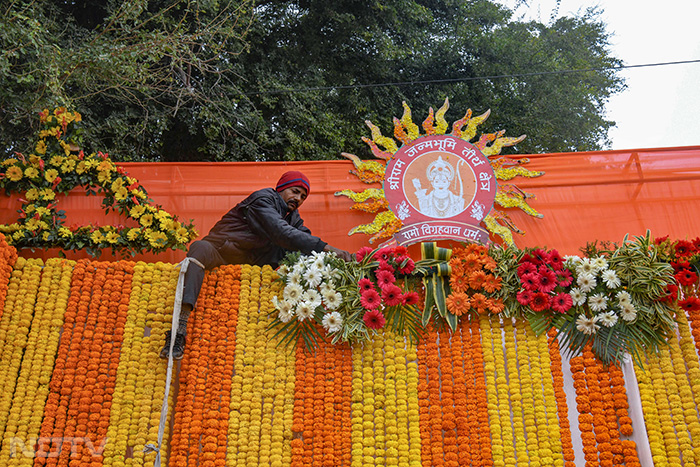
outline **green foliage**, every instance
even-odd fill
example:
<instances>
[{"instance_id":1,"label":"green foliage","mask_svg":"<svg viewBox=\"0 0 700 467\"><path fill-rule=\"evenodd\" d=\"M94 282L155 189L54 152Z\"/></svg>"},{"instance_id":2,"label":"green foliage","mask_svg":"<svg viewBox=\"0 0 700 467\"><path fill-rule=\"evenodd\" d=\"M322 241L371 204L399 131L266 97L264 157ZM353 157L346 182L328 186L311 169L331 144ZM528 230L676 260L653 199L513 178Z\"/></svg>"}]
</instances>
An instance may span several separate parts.
<instances>
[{"instance_id":1,"label":"green foliage","mask_svg":"<svg viewBox=\"0 0 700 467\"><path fill-rule=\"evenodd\" d=\"M363 122L369 119L391 135L392 117L402 115L401 101L406 101L420 118L430 106L449 97L453 108L445 118L456 121L468 107L479 113L491 108L492 116L484 132L506 129L509 133L529 135L516 151L524 153L598 149L606 144L610 122L604 119L604 103L624 86L614 70L568 74L536 74L576 69L601 69L621 64L610 55L607 31L595 11L576 18L562 17L548 25L514 20L508 9L490 0L463 2L423 2L414 0L348 1L270 1L228 0L199 2L189 1L140 0L83 2L15 0L0 11L0 143L4 149L26 151L35 128L33 113L60 105L79 109L87 123L86 139L118 160L286 160L337 159L342 151L369 156L361 137L368 134ZM511 76L479 80L472 78L503 75Z\"/></svg>"}]
</instances>

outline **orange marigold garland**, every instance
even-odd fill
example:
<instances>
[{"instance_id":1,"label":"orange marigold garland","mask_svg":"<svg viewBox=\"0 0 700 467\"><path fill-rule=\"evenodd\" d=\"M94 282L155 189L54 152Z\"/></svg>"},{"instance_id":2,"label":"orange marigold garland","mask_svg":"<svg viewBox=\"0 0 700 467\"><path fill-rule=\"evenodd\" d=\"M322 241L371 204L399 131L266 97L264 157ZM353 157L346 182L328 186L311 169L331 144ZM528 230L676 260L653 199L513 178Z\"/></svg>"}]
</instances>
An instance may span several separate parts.
<instances>
[{"instance_id":1,"label":"orange marigold garland","mask_svg":"<svg viewBox=\"0 0 700 467\"><path fill-rule=\"evenodd\" d=\"M560 430L560 435L563 451L564 467L575 467L575 457L568 415L568 406L566 396L564 389L564 383L561 354L556 336L557 330L551 329L548 333L548 341L550 361L550 366L552 375L553 385L557 406L557 411Z\"/></svg>"},{"instance_id":2,"label":"orange marigold garland","mask_svg":"<svg viewBox=\"0 0 700 467\"><path fill-rule=\"evenodd\" d=\"M586 367L584 363L584 358L581 354L570 359L570 366L576 395L579 429L586 467L589 467L598 465L598 454L593 426L593 415L590 413L592 408L586 378Z\"/></svg>"},{"instance_id":3,"label":"orange marigold garland","mask_svg":"<svg viewBox=\"0 0 700 467\"><path fill-rule=\"evenodd\" d=\"M7 297L9 283L13 268L16 262L18 257L16 249L9 245L4 235L0 233L0 319L2 319L6 297Z\"/></svg>"},{"instance_id":4,"label":"orange marigold garland","mask_svg":"<svg viewBox=\"0 0 700 467\"><path fill-rule=\"evenodd\" d=\"M628 410L629 406L623 373L621 369L614 365L608 365L609 375L612 397L613 409L617 418L617 423L619 426L619 434L625 437L631 436L633 432L632 424L632 420L629 416ZM619 463L631 467L636 467L640 466L639 459L637 453L636 444L633 440L625 439L620 439L619 445L621 450L620 457L615 458ZM617 452L614 453L618 456Z\"/></svg>"},{"instance_id":5,"label":"orange marigold garland","mask_svg":"<svg viewBox=\"0 0 700 467\"><path fill-rule=\"evenodd\" d=\"M433 465L433 457L431 439L432 416L430 392L436 390L435 387L439 390L439 384L437 381L429 380L428 373L429 367L437 368L438 364L437 346L434 342L437 337L437 333L434 327L431 326L427 331L425 338L419 341L417 348L418 352L418 368L419 372L418 393L418 399L420 419L421 449L421 460L423 466L428 467Z\"/></svg>"}]
</instances>

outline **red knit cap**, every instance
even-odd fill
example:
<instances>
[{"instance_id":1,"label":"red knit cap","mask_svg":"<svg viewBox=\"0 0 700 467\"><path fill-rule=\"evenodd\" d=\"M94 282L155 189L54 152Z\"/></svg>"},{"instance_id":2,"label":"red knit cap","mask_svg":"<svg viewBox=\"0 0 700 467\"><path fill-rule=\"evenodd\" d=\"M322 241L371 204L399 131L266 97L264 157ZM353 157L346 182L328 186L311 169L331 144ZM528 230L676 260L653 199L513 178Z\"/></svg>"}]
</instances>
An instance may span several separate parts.
<instances>
[{"instance_id":1,"label":"red knit cap","mask_svg":"<svg viewBox=\"0 0 700 467\"><path fill-rule=\"evenodd\" d=\"M297 186L305 189L308 195L310 192L310 183L307 177L302 173L298 171L288 171L282 175L277 183L276 187L276 191L280 192L288 188Z\"/></svg>"}]
</instances>

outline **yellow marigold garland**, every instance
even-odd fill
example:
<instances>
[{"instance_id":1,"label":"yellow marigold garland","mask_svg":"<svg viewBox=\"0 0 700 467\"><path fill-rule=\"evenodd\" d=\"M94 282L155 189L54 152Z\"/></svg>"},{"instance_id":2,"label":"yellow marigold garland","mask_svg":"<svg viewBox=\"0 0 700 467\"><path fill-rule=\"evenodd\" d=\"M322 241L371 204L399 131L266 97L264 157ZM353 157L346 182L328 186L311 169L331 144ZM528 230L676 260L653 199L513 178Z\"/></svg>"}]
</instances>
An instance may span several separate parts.
<instances>
[{"instance_id":1,"label":"yellow marigold garland","mask_svg":"<svg viewBox=\"0 0 700 467\"><path fill-rule=\"evenodd\" d=\"M489 428L491 440L491 449L493 457L493 465L497 467L505 467L505 462L503 461L505 452L502 435L502 427L499 406L502 402L498 395L498 388L496 380L498 373L493 345L494 336L491 326L491 318L485 315L480 315L479 318L484 366L485 383L488 405Z\"/></svg>"},{"instance_id":2,"label":"yellow marigold garland","mask_svg":"<svg viewBox=\"0 0 700 467\"><path fill-rule=\"evenodd\" d=\"M0 431L8 440L17 432L19 419L18 414L14 414L14 418L10 420L10 411L23 353L26 346L39 287L43 262L37 259L27 259L19 258L11 277L5 307L5 311L0 322L0 377Z\"/></svg>"},{"instance_id":3,"label":"yellow marigold garland","mask_svg":"<svg viewBox=\"0 0 700 467\"><path fill-rule=\"evenodd\" d=\"M697 406L698 398L700 398L700 361L698 361L693 337L691 333L690 324L686 314L681 311L677 315L678 326L680 337L680 347L682 354L682 358L685 363L687 370L687 381L681 386L680 391L681 401L686 419L691 439L693 443L692 447L696 463L700 458L700 417L698 413Z\"/></svg>"},{"instance_id":4,"label":"yellow marigold garland","mask_svg":"<svg viewBox=\"0 0 700 467\"><path fill-rule=\"evenodd\" d=\"M49 391L48 384L52 373L63 317L67 304L71 278L74 262L60 259L49 259L43 270L30 330L18 377L9 415L12 420L17 423L17 430L12 434L10 424L5 432L5 441L0 452L0 464L5 465L33 465L32 457L36 452L32 441L38 437L41 426L42 416Z\"/></svg>"},{"instance_id":5,"label":"yellow marigold garland","mask_svg":"<svg viewBox=\"0 0 700 467\"><path fill-rule=\"evenodd\" d=\"M520 466L528 464L528 444L529 439L523 412L523 399L521 391L521 383L518 368L519 363L517 357L515 330L512 319L506 318L503 323L504 335L508 393L512 412L513 423L514 445L516 460L515 465ZM523 368L524 372L528 372L528 368Z\"/></svg>"},{"instance_id":6,"label":"yellow marigold garland","mask_svg":"<svg viewBox=\"0 0 700 467\"><path fill-rule=\"evenodd\" d=\"M668 465L668 458L664 444L663 426L662 425L658 407L656 403L656 397L650 369L652 363L649 358L644 368L635 363L635 373L637 377L640 393L640 398L644 415L644 420L653 461L655 465Z\"/></svg>"}]
</instances>

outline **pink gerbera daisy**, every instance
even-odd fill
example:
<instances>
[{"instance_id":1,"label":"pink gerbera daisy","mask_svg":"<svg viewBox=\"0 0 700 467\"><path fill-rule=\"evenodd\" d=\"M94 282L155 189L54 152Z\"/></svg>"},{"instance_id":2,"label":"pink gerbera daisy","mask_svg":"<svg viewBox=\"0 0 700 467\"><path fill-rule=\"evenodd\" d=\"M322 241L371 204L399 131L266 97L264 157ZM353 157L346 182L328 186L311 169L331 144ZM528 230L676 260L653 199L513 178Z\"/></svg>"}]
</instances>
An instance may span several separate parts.
<instances>
[{"instance_id":1,"label":"pink gerbera daisy","mask_svg":"<svg viewBox=\"0 0 700 467\"><path fill-rule=\"evenodd\" d=\"M361 293L364 293L366 291L374 289L374 285L371 280L367 278L363 278L358 282L358 286L360 290Z\"/></svg>"},{"instance_id":2,"label":"pink gerbera daisy","mask_svg":"<svg viewBox=\"0 0 700 467\"><path fill-rule=\"evenodd\" d=\"M361 294L361 299L360 301L362 306L367 309L374 309L378 308L381 302L381 299L377 291L373 289L368 290Z\"/></svg>"},{"instance_id":3,"label":"pink gerbera daisy","mask_svg":"<svg viewBox=\"0 0 700 467\"><path fill-rule=\"evenodd\" d=\"M386 322L384 315L378 310L371 310L366 312L363 317L363 321L368 328L375 329L379 329L383 328Z\"/></svg>"},{"instance_id":4,"label":"pink gerbera daisy","mask_svg":"<svg viewBox=\"0 0 700 467\"><path fill-rule=\"evenodd\" d=\"M371 253L372 252L372 248L365 246L359 249L355 255L356 257L356 261L361 262L367 254Z\"/></svg>"},{"instance_id":5,"label":"pink gerbera daisy","mask_svg":"<svg viewBox=\"0 0 700 467\"><path fill-rule=\"evenodd\" d=\"M419 296L417 292L410 291L405 294L404 295L404 304L409 306L417 304L419 300Z\"/></svg>"},{"instance_id":6,"label":"pink gerbera daisy","mask_svg":"<svg viewBox=\"0 0 700 467\"><path fill-rule=\"evenodd\" d=\"M381 296L387 306L395 306L399 305L403 303L403 299L402 290L397 286L392 284L383 288Z\"/></svg>"},{"instance_id":7,"label":"pink gerbera daisy","mask_svg":"<svg viewBox=\"0 0 700 467\"><path fill-rule=\"evenodd\" d=\"M551 308L555 311L561 313L566 313L573 305L573 301L571 297L568 293L563 292L558 294L552 299L551 304Z\"/></svg>"},{"instance_id":8,"label":"pink gerbera daisy","mask_svg":"<svg viewBox=\"0 0 700 467\"><path fill-rule=\"evenodd\" d=\"M377 270L375 275L377 279L377 283L382 290L389 285L393 285L396 280L394 276L390 271L386 270Z\"/></svg>"}]
</instances>

